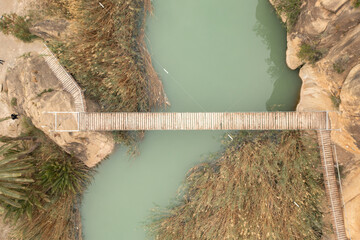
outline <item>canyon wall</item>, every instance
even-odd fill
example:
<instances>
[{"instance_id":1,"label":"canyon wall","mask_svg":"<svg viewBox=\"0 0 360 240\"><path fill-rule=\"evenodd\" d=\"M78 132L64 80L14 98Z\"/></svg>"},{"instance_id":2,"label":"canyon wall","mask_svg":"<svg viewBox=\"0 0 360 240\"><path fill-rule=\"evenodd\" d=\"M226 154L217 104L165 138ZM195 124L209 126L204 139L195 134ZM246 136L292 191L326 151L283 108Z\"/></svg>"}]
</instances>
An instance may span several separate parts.
<instances>
[{"instance_id":1,"label":"canyon wall","mask_svg":"<svg viewBox=\"0 0 360 240\"><path fill-rule=\"evenodd\" d=\"M352 239L360 239L360 166L360 57L360 8L355 8L353 0L306 0L302 2L300 14L296 24L287 33L287 44L286 61L289 68L294 69L300 68L299 74L303 82L300 95L297 111L333 111L329 114L332 124L332 141L336 144L339 162L344 166L343 193L345 204L345 213L346 227L351 235ZM299 52L303 44L310 46L321 56L317 62L309 62L299 57ZM270 1L275 6L279 1ZM286 20L283 13L281 19Z\"/></svg>"}]
</instances>

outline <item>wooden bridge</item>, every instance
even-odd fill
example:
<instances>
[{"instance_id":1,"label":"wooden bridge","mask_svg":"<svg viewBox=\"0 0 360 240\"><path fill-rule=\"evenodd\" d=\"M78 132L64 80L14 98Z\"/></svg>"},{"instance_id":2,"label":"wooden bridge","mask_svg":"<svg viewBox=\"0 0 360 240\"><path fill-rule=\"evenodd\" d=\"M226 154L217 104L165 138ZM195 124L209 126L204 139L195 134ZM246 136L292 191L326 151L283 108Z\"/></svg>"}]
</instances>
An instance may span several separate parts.
<instances>
[{"instance_id":1,"label":"wooden bridge","mask_svg":"<svg viewBox=\"0 0 360 240\"><path fill-rule=\"evenodd\" d=\"M171 113L167 112L155 113L151 112L143 113L136 112L132 113L126 112L115 112L111 113L93 112L54 112L55 118L54 130L58 132L93 131L114 131L137 130L330 130L330 124L329 117L327 112L237 112L215 113L197 112ZM73 129L64 129L62 122L70 118L74 118L75 123Z\"/></svg>"},{"instance_id":2,"label":"wooden bridge","mask_svg":"<svg viewBox=\"0 0 360 240\"><path fill-rule=\"evenodd\" d=\"M131 130L317 130L323 169L325 186L330 208L334 233L337 240L346 240L347 238L345 229L342 205L341 201L334 169L334 156L332 151L330 134L331 130L331 125L328 112L255 112L245 113L243 112L231 113L134 113L117 112L117 113L86 112L86 106L82 91L73 78L69 75L52 54L48 48L44 52L46 61L54 73L67 91L73 96L75 105L76 112L52 112L54 115L54 131L61 132L98 131ZM65 129L64 126L69 126L69 119L72 123L73 129Z\"/></svg>"}]
</instances>

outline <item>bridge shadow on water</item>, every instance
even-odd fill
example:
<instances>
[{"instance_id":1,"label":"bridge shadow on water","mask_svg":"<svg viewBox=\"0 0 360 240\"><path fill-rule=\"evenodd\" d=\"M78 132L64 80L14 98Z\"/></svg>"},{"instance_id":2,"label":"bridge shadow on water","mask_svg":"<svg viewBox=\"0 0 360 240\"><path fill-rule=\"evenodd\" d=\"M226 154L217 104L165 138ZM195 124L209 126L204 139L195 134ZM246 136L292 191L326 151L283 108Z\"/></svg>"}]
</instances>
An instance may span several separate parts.
<instances>
[{"instance_id":1,"label":"bridge shadow on water","mask_svg":"<svg viewBox=\"0 0 360 240\"><path fill-rule=\"evenodd\" d=\"M256 16L257 22L253 29L257 36L259 36L270 51L270 56L266 60L268 67L267 71L273 81L274 88L270 98L266 101L266 107L268 111L286 111L295 110L299 97L301 84L301 80L298 75L299 71L289 69L286 64L286 47L287 43L286 36L286 30L285 25L281 23L281 21L276 15L275 11L268 0L258 0L258 4L256 10ZM274 12L273 15L265 14L270 11ZM273 26L279 25L278 29ZM292 102L288 100L292 98Z\"/></svg>"}]
</instances>

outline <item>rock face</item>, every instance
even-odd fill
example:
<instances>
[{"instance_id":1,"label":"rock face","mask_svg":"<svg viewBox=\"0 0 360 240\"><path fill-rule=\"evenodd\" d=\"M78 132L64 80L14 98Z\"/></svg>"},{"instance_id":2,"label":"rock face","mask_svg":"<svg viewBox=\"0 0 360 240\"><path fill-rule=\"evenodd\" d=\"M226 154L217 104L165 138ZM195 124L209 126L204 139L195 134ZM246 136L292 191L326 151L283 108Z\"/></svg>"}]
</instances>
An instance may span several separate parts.
<instances>
[{"instance_id":1,"label":"rock face","mask_svg":"<svg viewBox=\"0 0 360 240\"><path fill-rule=\"evenodd\" d=\"M294 69L301 67L300 76L303 82L299 103L297 107L297 111L315 111L320 110L337 111L330 114L332 129L341 129L341 131L332 131L332 141L338 145L339 150L351 155L346 162L340 155L339 162L344 165L347 173L343 186L344 192L343 196L346 204L347 215L346 219L346 226L350 231L352 239L360 239L360 220L359 216L360 202L360 190L359 186L360 178L360 8L354 8L352 0L304 0L301 8L301 12L297 23L288 34L287 54L286 59L289 68ZM323 53L323 58L314 64L302 62L297 56L300 47L303 42L314 46Z\"/></svg>"},{"instance_id":2,"label":"rock face","mask_svg":"<svg viewBox=\"0 0 360 240\"><path fill-rule=\"evenodd\" d=\"M335 12L344 4L349 0L335 0L337 1L331 0L322 0L321 3L323 7L329 11Z\"/></svg>"},{"instance_id":3,"label":"rock face","mask_svg":"<svg viewBox=\"0 0 360 240\"><path fill-rule=\"evenodd\" d=\"M91 167L95 165L111 153L114 147L114 142L111 134L95 132L78 132L68 133L50 132L54 125L54 115L45 113L54 111L63 112L70 112L75 110L74 108L72 96L68 93L62 90L62 86L47 65L41 56L35 55L28 58L23 58L18 60L16 67L8 71L5 83L5 91L1 94L8 99L8 104L11 99L16 99L18 105L7 110L5 115L11 112L17 112L21 115L25 115L31 118L33 123L37 128L41 129L55 142L67 152L80 158L87 166ZM74 127L73 121L74 116L65 116L58 117L66 117L70 121L61 121L66 128ZM7 131L7 135L14 135L18 134L19 130ZM9 124L16 124L15 121L9 121ZM6 125L0 132L2 135Z\"/></svg>"},{"instance_id":4,"label":"rock face","mask_svg":"<svg viewBox=\"0 0 360 240\"><path fill-rule=\"evenodd\" d=\"M354 140L357 149L360 149L360 129L359 125L360 115L360 63L351 70L346 79L343 85L341 93L341 109L347 121L346 128L347 132L349 132Z\"/></svg>"}]
</instances>

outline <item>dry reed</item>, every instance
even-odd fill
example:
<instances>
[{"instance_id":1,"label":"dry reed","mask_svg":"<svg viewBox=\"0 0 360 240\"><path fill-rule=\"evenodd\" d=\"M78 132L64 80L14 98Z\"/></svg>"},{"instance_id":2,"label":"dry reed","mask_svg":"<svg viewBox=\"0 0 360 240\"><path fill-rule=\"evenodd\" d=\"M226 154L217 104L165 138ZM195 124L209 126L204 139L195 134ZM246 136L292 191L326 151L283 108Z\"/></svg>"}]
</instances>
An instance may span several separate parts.
<instances>
[{"instance_id":1,"label":"dry reed","mask_svg":"<svg viewBox=\"0 0 360 240\"><path fill-rule=\"evenodd\" d=\"M320 169L320 161L316 141L308 137L301 137L298 132L260 132L248 134L240 133L235 136L233 141L226 143L224 151L213 160L199 165L191 169L184 184L184 189L174 206L166 210L157 210L149 227L149 233L158 240L193 239L209 240L220 239L321 239L324 227L322 220L322 211L320 207L324 197L323 181Z\"/></svg>"}]
</instances>

